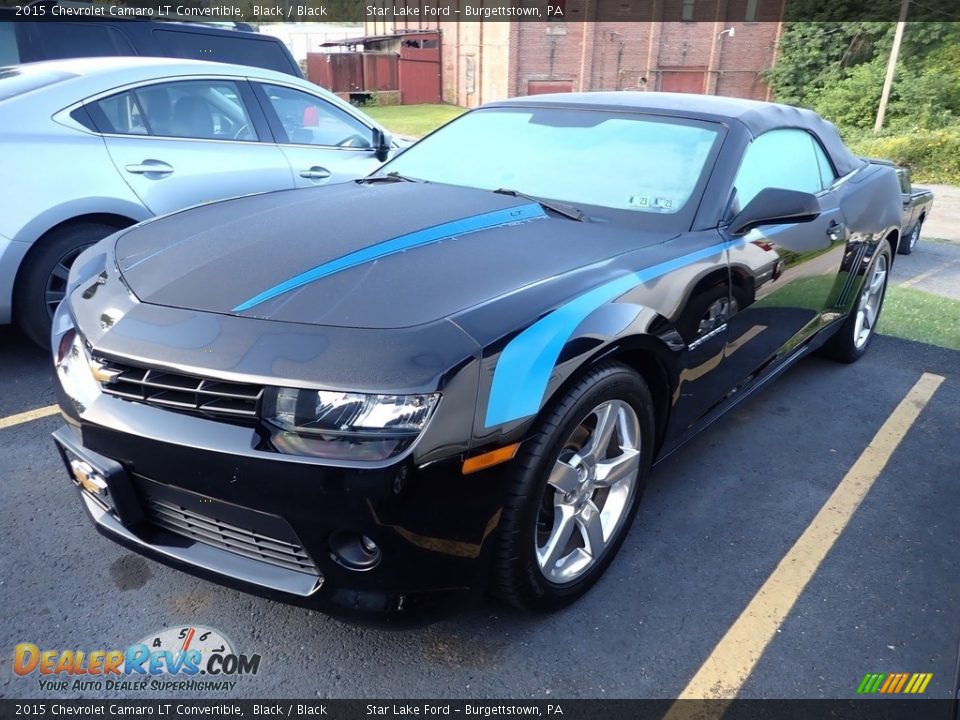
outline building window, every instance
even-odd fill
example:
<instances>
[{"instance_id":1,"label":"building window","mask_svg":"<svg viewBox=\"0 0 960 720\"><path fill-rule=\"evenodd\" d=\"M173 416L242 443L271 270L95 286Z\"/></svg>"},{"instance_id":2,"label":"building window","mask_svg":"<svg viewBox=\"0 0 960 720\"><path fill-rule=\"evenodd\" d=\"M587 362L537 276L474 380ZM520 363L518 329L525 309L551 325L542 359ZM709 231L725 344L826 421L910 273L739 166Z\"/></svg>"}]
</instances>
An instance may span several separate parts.
<instances>
[{"instance_id":1,"label":"building window","mask_svg":"<svg viewBox=\"0 0 960 720\"><path fill-rule=\"evenodd\" d=\"M695 0L682 0L681 9L681 21L692 21L694 17Z\"/></svg>"},{"instance_id":2,"label":"building window","mask_svg":"<svg viewBox=\"0 0 960 720\"><path fill-rule=\"evenodd\" d=\"M757 22L758 0L747 0L745 14L745 23L753 23Z\"/></svg>"}]
</instances>

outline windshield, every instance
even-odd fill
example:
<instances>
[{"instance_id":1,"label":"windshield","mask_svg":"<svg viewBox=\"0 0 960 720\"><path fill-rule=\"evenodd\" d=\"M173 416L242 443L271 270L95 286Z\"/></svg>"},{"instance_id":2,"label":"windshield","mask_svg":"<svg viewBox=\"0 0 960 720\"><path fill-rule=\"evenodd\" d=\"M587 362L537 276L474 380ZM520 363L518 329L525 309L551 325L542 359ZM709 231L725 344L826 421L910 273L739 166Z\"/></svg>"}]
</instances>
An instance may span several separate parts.
<instances>
[{"instance_id":1,"label":"windshield","mask_svg":"<svg viewBox=\"0 0 960 720\"><path fill-rule=\"evenodd\" d=\"M489 108L470 112L414 145L380 170L379 174L393 172L421 180L488 189L509 189L578 206L588 205L647 214L676 214L686 206L696 188L719 132L714 124L594 110L550 108Z\"/></svg>"}]
</instances>

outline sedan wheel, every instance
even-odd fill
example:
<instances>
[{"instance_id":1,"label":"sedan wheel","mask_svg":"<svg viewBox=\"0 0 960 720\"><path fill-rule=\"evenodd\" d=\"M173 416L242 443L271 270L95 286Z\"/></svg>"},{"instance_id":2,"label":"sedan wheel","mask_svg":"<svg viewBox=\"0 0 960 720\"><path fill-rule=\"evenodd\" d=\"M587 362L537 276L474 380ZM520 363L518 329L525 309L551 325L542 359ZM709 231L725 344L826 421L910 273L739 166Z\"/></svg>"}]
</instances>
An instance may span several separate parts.
<instances>
[{"instance_id":1,"label":"sedan wheel","mask_svg":"<svg viewBox=\"0 0 960 720\"><path fill-rule=\"evenodd\" d=\"M553 611L577 599L597 581L616 554L631 525L651 465L654 440L653 401L643 378L624 364L608 361L591 368L545 408L529 439L525 441L506 478L508 485L497 544L493 590L502 598L519 607L539 611Z\"/></svg>"},{"instance_id":2,"label":"sedan wheel","mask_svg":"<svg viewBox=\"0 0 960 720\"><path fill-rule=\"evenodd\" d=\"M86 245L71 249L62 256L53 268L47 279L44 299L46 306L48 318L52 320L54 314L60 302L64 299L70 270L75 260L89 245Z\"/></svg>"},{"instance_id":3,"label":"sedan wheel","mask_svg":"<svg viewBox=\"0 0 960 720\"><path fill-rule=\"evenodd\" d=\"M82 251L94 243L116 231L117 227L100 223L84 222L56 228L37 241L24 260L18 275L14 296L14 309L16 320L25 333L38 345L48 348L51 322L55 310L65 295L70 268Z\"/></svg>"}]
</instances>

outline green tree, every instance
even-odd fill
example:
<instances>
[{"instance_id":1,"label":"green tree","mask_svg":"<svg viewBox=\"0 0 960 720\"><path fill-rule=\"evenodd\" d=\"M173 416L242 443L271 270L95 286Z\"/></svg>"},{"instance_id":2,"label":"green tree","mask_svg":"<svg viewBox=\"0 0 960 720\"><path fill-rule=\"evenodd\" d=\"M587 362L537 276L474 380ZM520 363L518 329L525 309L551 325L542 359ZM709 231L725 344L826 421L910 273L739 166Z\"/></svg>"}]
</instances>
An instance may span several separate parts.
<instances>
[{"instance_id":1,"label":"green tree","mask_svg":"<svg viewBox=\"0 0 960 720\"><path fill-rule=\"evenodd\" d=\"M819 22L794 22L787 25L781 39L776 65L766 74L777 99L782 102L812 107L844 128L859 129L871 127L878 105L895 27L894 23L868 22L841 23ZM918 22L907 24L888 112L888 125L894 128L937 128L956 122L960 116L960 23L940 22Z\"/></svg>"}]
</instances>

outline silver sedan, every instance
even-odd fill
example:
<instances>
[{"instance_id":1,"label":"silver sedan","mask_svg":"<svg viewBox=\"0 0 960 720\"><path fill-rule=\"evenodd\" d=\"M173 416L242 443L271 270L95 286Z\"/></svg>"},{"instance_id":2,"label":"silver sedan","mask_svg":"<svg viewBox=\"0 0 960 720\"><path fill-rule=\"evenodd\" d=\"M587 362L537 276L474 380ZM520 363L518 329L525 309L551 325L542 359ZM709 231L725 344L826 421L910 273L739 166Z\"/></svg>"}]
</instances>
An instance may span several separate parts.
<instances>
[{"instance_id":1,"label":"silver sedan","mask_svg":"<svg viewBox=\"0 0 960 720\"><path fill-rule=\"evenodd\" d=\"M273 71L211 62L133 57L74 59L0 68L0 187L4 188L0 205L0 323L16 321L35 342L47 345L51 315L63 296L69 266L85 247L120 229L152 217L210 201L254 193L343 182L371 173L399 147L379 126L348 103L312 83Z\"/></svg>"}]
</instances>

